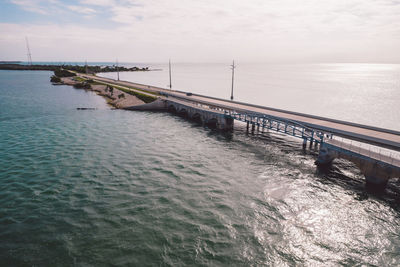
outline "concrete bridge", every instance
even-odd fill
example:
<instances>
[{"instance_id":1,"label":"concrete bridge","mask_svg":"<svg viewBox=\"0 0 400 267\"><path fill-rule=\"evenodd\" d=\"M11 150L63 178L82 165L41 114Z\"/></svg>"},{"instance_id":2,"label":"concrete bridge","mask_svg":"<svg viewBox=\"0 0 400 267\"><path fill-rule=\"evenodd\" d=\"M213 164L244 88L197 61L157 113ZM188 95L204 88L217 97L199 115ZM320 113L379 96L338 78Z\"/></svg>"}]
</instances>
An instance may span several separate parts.
<instances>
[{"instance_id":1,"label":"concrete bridge","mask_svg":"<svg viewBox=\"0 0 400 267\"><path fill-rule=\"evenodd\" d=\"M179 114L179 115L208 126L212 128L215 128L223 130L233 130L233 118L226 117L225 113L219 110L206 108L199 106L194 105L188 102L175 99L171 100L168 99L164 99L165 107L171 112Z\"/></svg>"},{"instance_id":2,"label":"concrete bridge","mask_svg":"<svg viewBox=\"0 0 400 267\"><path fill-rule=\"evenodd\" d=\"M122 86L127 89L144 91L152 94L156 94L160 97L156 102L140 107L132 107L132 109L159 109L168 110L206 125L222 130L233 130L234 120L241 121L247 124L247 129L253 132L267 129L302 139L304 150L308 144L315 149L319 147L319 154L316 164L321 167L328 167L335 158L342 158L353 162L365 176L368 187L380 189L385 187L390 178L400 178L400 132L366 125L359 124L284 110L206 96L123 81L116 81L112 79L80 74L79 76L112 85ZM390 152L389 156L375 151L370 148L382 148ZM354 146L352 142L369 145L369 149ZM342 141L337 140L342 137Z\"/></svg>"},{"instance_id":3,"label":"concrete bridge","mask_svg":"<svg viewBox=\"0 0 400 267\"><path fill-rule=\"evenodd\" d=\"M366 179L366 185L372 189L381 190L385 188L390 178L400 178L400 158L395 156L390 153L389 154L384 154L379 151L371 151L371 148L362 147L360 143L358 144L359 145L333 139L329 139L324 142L319 151L319 155L316 164L323 167L330 166L335 158L342 158L352 162L358 167Z\"/></svg>"}]
</instances>

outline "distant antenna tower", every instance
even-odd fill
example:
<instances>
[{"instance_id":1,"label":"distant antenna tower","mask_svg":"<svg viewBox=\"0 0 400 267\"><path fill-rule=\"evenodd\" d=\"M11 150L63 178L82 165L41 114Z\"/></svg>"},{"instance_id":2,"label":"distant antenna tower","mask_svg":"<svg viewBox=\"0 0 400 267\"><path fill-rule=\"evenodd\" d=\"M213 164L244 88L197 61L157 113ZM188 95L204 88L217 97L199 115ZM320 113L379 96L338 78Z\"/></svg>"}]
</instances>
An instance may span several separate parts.
<instances>
[{"instance_id":1,"label":"distant antenna tower","mask_svg":"<svg viewBox=\"0 0 400 267\"><path fill-rule=\"evenodd\" d=\"M32 59L30 50L29 46L28 39L29 38L25 37L26 41L27 50L28 64L31 65L32 65Z\"/></svg>"},{"instance_id":2,"label":"distant antenna tower","mask_svg":"<svg viewBox=\"0 0 400 267\"><path fill-rule=\"evenodd\" d=\"M119 72L118 59L116 59L116 63L117 73L117 80L119 81L120 80L119 76Z\"/></svg>"}]
</instances>

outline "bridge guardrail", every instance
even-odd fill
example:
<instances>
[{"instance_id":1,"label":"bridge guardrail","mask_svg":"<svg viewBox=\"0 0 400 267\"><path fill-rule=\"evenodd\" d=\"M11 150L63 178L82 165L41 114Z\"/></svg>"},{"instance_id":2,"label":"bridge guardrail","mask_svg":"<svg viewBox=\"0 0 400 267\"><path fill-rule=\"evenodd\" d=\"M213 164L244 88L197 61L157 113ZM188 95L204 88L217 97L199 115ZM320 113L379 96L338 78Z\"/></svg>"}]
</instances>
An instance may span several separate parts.
<instances>
[{"instance_id":1,"label":"bridge guardrail","mask_svg":"<svg viewBox=\"0 0 400 267\"><path fill-rule=\"evenodd\" d=\"M340 137L334 136L333 139L327 140L325 143L332 145L341 149L345 150L374 159L380 161L396 166L400 167L400 152L379 147L369 144L361 142L354 141L349 139L347 139Z\"/></svg>"}]
</instances>

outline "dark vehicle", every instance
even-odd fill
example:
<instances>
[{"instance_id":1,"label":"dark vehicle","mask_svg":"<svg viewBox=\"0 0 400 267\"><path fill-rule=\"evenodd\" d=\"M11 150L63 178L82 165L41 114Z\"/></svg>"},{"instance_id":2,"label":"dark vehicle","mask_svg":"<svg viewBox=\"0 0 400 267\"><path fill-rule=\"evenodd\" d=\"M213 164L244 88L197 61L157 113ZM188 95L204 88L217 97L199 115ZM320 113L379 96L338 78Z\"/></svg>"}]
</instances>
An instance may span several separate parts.
<instances>
[{"instance_id":1,"label":"dark vehicle","mask_svg":"<svg viewBox=\"0 0 400 267\"><path fill-rule=\"evenodd\" d=\"M192 96L192 93L189 92L185 94L188 96Z\"/></svg>"},{"instance_id":2,"label":"dark vehicle","mask_svg":"<svg viewBox=\"0 0 400 267\"><path fill-rule=\"evenodd\" d=\"M159 95L163 96L168 97L168 94L164 92L159 92Z\"/></svg>"}]
</instances>

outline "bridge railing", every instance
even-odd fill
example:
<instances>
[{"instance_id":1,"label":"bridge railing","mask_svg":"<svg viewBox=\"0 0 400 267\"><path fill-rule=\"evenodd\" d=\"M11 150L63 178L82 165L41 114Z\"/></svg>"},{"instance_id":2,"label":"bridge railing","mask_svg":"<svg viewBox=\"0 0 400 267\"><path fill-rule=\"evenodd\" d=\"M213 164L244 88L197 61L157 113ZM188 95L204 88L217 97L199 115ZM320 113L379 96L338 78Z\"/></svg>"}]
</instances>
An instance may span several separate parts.
<instances>
[{"instance_id":1,"label":"bridge railing","mask_svg":"<svg viewBox=\"0 0 400 267\"><path fill-rule=\"evenodd\" d=\"M357 154L358 156L362 156L389 164L395 166L400 167L400 152L383 148L369 144L348 139L340 137L335 136L331 139L326 141L325 143L334 147L344 152L349 153Z\"/></svg>"},{"instance_id":2,"label":"bridge railing","mask_svg":"<svg viewBox=\"0 0 400 267\"><path fill-rule=\"evenodd\" d=\"M295 121L279 118L272 116L268 116L264 114L253 113L245 112L247 113L238 112L231 110L225 110L225 115L237 120L244 122L248 122L257 126L265 128L274 130L278 132L284 133L288 135L300 138L313 142L319 143L323 143L325 133L315 130Z\"/></svg>"},{"instance_id":3,"label":"bridge railing","mask_svg":"<svg viewBox=\"0 0 400 267\"><path fill-rule=\"evenodd\" d=\"M224 115L243 122L248 122L253 124L259 127L270 129L296 137L303 139L312 143L316 142L317 143L322 144L324 140L326 133L319 130L313 129L298 122L288 119L273 116L239 109L225 106L215 105L209 103L205 103L192 100L185 99L185 102L189 102L193 106L198 107L202 109L207 109L221 113L225 114ZM328 136L332 136L330 133Z\"/></svg>"}]
</instances>

